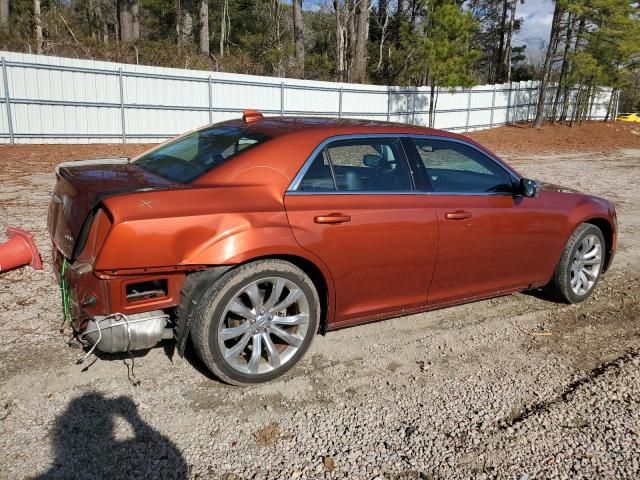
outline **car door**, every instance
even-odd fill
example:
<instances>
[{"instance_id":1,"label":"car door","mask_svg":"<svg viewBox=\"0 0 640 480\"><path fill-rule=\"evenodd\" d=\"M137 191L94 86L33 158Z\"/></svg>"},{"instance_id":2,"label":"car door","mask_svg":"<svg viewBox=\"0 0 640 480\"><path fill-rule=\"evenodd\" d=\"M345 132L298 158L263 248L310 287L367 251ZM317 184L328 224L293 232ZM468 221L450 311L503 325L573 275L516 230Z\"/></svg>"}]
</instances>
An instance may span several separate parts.
<instances>
[{"instance_id":1,"label":"car door","mask_svg":"<svg viewBox=\"0 0 640 480\"><path fill-rule=\"evenodd\" d=\"M375 318L376 315L425 305L429 283L435 266L437 243L437 221L434 209L424 209L428 199L414 188L412 176L402 145L398 138L382 136L359 136L331 140L318 147L296 178L285 196L285 207L294 236L301 246L317 255L330 268L335 288L335 321L347 323L351 320Z\"/></svg>"},{"instance_id":2,"label":"car door","mask_svg":"<svg viewBox=\"0 0 640 480\"><path fill-rule=\"evenodd\" d=\"M425 137L411 139L413 157L424 178L429 197L438 219L439 232L438 257L428 297L429 304L446 303L461 299L503 291L528 288L534 282L539 255L545 255L545 246L553 231L545 223L545 210L541 199L537 197L529 198L517 194L518 176L499 161L490 157L475 146L459 140Z\"/></svg>"}]
</instances>

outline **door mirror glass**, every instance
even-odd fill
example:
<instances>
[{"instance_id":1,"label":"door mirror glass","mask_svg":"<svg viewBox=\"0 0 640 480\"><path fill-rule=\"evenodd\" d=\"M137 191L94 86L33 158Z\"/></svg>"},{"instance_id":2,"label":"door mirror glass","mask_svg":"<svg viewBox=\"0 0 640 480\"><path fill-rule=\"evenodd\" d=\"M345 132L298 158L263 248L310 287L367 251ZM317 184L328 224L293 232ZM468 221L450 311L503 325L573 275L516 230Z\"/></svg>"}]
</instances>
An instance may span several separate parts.
<instances>
[{"instance_id":1,"label":"door mirror glass","mask_svg":"<svg viewBox=\"0 0 640 480\"><path fill-rule=\"evenodd\" d=\"M370 154L365 154L363 157L363 164L368 167L374 168L378 168L382 166L383 160L383 159L380 155Z\"/></svg>"},{"instance_id":2,"label":"door mirror glass","mask_svg":"<svg viewBox=\"0 0 640 480\"><path fill-rule=\"evenodd\" d=\"M533 197L537 194L538 188L538 183L534 180L523 178L520 183L520 192L523 196L528 197Z\"/></svg>"}]
</instances>

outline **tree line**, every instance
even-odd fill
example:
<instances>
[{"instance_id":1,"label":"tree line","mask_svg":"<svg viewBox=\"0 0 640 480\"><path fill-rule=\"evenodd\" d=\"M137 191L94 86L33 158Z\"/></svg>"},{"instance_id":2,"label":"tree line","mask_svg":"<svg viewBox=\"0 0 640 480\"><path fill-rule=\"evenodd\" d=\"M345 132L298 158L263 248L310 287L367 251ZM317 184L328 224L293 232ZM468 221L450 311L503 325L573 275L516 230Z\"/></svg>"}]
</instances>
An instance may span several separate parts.
<instances>
[{"instance_id":1,"label":"tree line","mask_svg":"<svg viewBox=\"0 0 640 480\"><path fill-rule=\"evenodd\" d=\"M174 67L312 79L393 85L425 86L430 89L430 119L435 111L439 88L468 87L478 83L500 83L532 79L541 81L535 125L545 121L578 123L588 117L595 98L603 86L613 86L609 117L619 97L625 109L640 109L640 8L635 0L555 0L551 33L539 61L514 40L524 24L518 9L526 0L317 0L308 4L297 0L63 0L0 0L0 40L4 49L27 52ZM576 86L576 108L569 108L570 91Z\"/></svg>"}]
</instances>

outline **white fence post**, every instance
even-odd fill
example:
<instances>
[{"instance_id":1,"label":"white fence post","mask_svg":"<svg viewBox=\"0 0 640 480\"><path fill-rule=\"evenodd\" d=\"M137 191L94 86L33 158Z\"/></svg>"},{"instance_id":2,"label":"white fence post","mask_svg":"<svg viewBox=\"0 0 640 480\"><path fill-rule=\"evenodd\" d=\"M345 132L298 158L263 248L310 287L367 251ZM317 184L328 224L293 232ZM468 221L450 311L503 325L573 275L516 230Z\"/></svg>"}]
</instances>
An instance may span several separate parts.
<instances>
[{"instance_id":1,"label":"white fence post","mask_svg":"<svg viewBox=\"0 0 640 480\"><path fill-rule=\"evenodd\" d=\"M126 138L125 115L124 104L123 81L123 77L122 68L120 67L118 71L119 77L119 84L120 102L121 120L122 142L124 144L126 144Z\"/></svg>"},{"instance_id":2,"label":"white fence post","mask_svg":"<svg viewBox=\"0 0 640 480\"><path fill-rule=\"evenodd\" d=\"M511 82L508 87L508 94L506 111L505 116L505 125L508 125L509 123L510 118L511 100L512 87Z\"/></svg>"},{"instance_id":3,"label":"white fence post","mask_svg":"<svg viewBox=\"0 0 640 480\"><path fill-rule=\"evenodd\" d=\"M213 123L213 109L212 111L213 104L212 93L213 95L212 88L212 78L210 74L208 77L208 104L209 124Z\"/></svg>"},{"instance_id":4,"label":"white fence post","mask_svg":"<svg viewBox=\"0 0 640 480\"><path fill-rule=\"evenodd\" d=\"M518 82L516 87L514 103L515 110L514 115L513 122L514 124L518 122L518 116L520 104L520 82Z\"/></svg>"},{"instance_id":5,"label":"white fence post","mask_svg":"<svg viewBox=\"0 0 640 480\"><path fill-rule=\"evenodd\" d=\"M532 100L533 87L531 81L529 81L528 84L528 94L527 113L527 117L526 121L529 122L530 120L530 115Z\"/></svg>"},{"instance_id":6,"label":"white fence post","mask_svg":"<svg viewBox=\"0 0 640 480\"><path fill-rule=\"evenodd\" d=\"M391 106L391 88L389 87L387 87L387 111L386 120L389 121L390 121Z\"/></svg>"},{"instance_id":7,"label":"white fence post","mask_svg":"<svg viewBox=\"0 0 640 480\"><path fill-rule=\"evenodd\" d=\"M344 87L340 86L339 91L338 114L339 118L342 118L342 112L343 104L342 106L343 98L343 88Z\"/></svg>"},{"instance_id":8,"label":"white fence post","mask_svg":"<svg viewBox=\"0 0 640 480\"><path fill-rule=\"evenodd\" d=\"M468 91L467 105L466 118L465 128L465 132L468 132L469 130L470 116L472 96L473 91L471 87L470 87Z\"/></svg>"},{"instance_id":9,"label":"white fence post","mask_svg":"<svg viewBox=\"0 0 640 480\"><path fill-rule=\"evenodd\" d=\"M412 124L414 124L415 126L416 120L416 116L415 118L416 111L415 104L418 91L417 86L412 92ZM434 123L435 125L435 120Z\"/></svg>"},{"instance_id":10,"label":"white fence post","mask_svg":"<svg viewBox=\"0 0 640 480\"><path fill-rule=\"evenodd\" d=\"M284 86L284 82L283 80L280 84L280 116L284 116L284 103L285 99Z\"/></svg>"},{"instance_id":11,"label":"white fence post","mask_svg":"<svg viewBox=\"0 0 640 480\"><path fill-rule=\"evenodd\" d=\"M2 64L3 81L4 89L5 101L7 117L7 122L9 133L10 143L14 145L14 138L13 125L11 111L10 95L9 91L7 74L5 58L3 56L1 60Z\"/></svg>"},{"instance_id":12,"label":"white fence post","mask_svg":"<svg viewBox=\"0 0 640 480\"><path fill-rule=\"evenodd\" d=\"M495 101L497 86L493 84L492 99L490 115L490 120L489 127L493 129L494 113L495 105Z\"/></svg>"}]
</instances>

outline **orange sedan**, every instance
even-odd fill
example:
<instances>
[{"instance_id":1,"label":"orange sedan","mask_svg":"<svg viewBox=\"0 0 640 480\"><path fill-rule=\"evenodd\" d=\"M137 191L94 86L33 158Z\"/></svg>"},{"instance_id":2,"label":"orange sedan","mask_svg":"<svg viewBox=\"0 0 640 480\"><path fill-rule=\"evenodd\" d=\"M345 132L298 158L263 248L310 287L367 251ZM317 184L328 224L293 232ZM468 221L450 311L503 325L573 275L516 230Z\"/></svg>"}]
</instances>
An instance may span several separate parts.
<instances>
[{"instance_id":1,"label":"orange sedan","mask_svg":"<svg viewBox=\"0 0 640 480\"><path fill-rule=\"evenodd\" d=\"M316 333L365 322L414 313L528 289L547 287L559 300L572 303L587 299L613 258L616 244L616 213L610 201L526 179L485 148L464 136L410 125L359 120L269 117L248 110L242 119L218 123L178 137L134 158L71 162L59 165L48 221L63 298L64 315L90 351L114 352L150 348L163 339L176 339L180 353L189 341L208 368L224 381L238 385L266 382L285 373L302 357Z\"/></svg>"}]
</instances>

